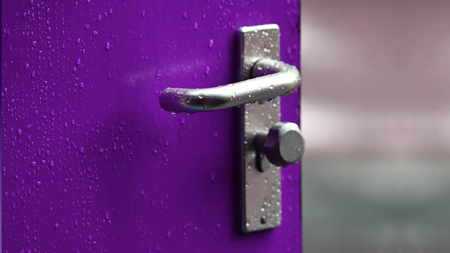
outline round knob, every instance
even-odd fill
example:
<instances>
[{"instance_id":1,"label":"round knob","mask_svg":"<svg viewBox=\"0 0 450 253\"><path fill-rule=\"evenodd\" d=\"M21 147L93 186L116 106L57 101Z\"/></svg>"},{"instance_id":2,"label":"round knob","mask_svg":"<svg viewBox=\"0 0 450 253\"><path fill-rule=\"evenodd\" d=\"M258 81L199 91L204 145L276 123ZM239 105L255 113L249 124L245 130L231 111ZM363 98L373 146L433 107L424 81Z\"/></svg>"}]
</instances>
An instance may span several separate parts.
<instances>
[{"instance_id":1,"label":"round knob","mask_svg":"<svg viewBox=\"0 0 450 253\"><path fill-rule=\"evenodd\" d=\"M289 122L278 122L271 127L268 133L257 133L255 140L255 145L259 152L263 153L272 164L284 167L299 162L304 154L305 146L305 142L301 132L297 124Z\"/></svg>"}]
</instances>

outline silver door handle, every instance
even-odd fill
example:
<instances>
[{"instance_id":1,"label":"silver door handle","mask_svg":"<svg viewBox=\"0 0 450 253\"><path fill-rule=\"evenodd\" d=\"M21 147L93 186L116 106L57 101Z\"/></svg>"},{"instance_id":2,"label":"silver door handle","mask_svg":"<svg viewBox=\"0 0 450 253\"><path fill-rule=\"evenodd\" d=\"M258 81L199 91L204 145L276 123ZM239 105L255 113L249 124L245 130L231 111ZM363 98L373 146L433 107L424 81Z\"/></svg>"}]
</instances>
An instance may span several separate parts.
<instances>
[{"instance_id":1,"label":"silver door handle","mask_svg":"<svg viewBox=\"0 0 450 253\"><path fill-rule=\"evenodd\" d=\"M304 139L300 130L296 124L287 122L280 122L281 111L279 96L292 94L301 85L301 77L297 68L280 61L280 33L279 26L275 24L242 27L238 29L239 49L238 74L240 82L212 88L196 89L172 88L166 88L159 97L159 101L162 108L173 113L190 113L210 111L229 108L243 105L236 115L239 129L240 157L239 166L242 172L242 200L242 227L245 232L251 232L274 228L281 224L281 174L279 166L284 166L298 162L301 158L305 150Z\"/></svg>"},{"instance_id":2,"label":"silver door handle","mask_svg":"<svg viewBox=\"0 0 450 253\"><path fill-rule=\"evenodd\" d=\"M299 72L296 67L277 60L266 58L255 59L251 72L251 79L226 85L210 88L196 89L174 88L166 88L161 94L159 98L160 106L165 110L174 113L190 113L212 111L234 107L258 101L263 101L283 95L287 96L294 92L301 84L301 77Z\"/></svg>"}]
</instances>

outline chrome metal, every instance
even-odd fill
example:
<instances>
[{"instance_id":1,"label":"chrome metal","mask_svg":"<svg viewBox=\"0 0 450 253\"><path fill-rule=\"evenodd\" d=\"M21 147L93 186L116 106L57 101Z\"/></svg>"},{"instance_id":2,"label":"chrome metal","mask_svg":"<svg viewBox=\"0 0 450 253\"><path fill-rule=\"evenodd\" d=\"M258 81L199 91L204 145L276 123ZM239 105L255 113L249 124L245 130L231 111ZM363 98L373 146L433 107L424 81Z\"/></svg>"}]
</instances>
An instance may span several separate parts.
<instances>
[{"instance_id":1,"label":"chrome metal","mask_svg":"<svg viewBox=\"0 0 450 253\"><path fill-rule=\"evenodd\" d=\"M270 127L280 121L280 98L278 96L269 102L261 103L245 104L241 109L241 139L242 157L241 164L243 176L243 194L242 199L243 217L243 231L250 232L268 229L279 226L281 222L281 191L280 168L264 160L257 159L258 153L254 144L256 134L262 131L268 132ZM279 61L279 27L276 25L263 25L265 26L243 27L239 31L240 43L240 57L239 80L245 80L250 79L255 71L259 73L263 72L267 73L268 68L253 68L253 59L258 58L269 59ZM264 172L259 170L258 161L264 161Z\"/></svg>"},{"instance_id":2,"label":"chrome metal","mask_svg":"<svg viewBox=\"0 0 450 253\"><path fill-rule=\"evenodd\" d=\"M291 164L299 163L305 151L305 143L304 138L297 124L289 122L278 122L273 125L268 132L258 132L255 138L255 145L258 152L258 165L259 170L264 172L268 170L267 165L267 161L277 166L285 167Z\"/></svg>"},{"instance_id":3,"label":"chrome metal","mask_svg":"<svg viewBox=\"0 0 450 253\"><path fill-rule=\"evenodd\" d=\"M296 67L279 61L280 55L279 42L280 38L279 27L275 24L265 25L240 28L238 33L240 44L240 54L238 78L239 82L217 87L200 89L166 88L159 97L160 104L163 109L174 113L190 113L212 111L240 106L240 129L242 181L243 192L242 196L243 228L244 232L251 232L273 228L281 224L281 191L280 168L271 163L266 159L257 159L258 153L255 144L255 136L261 132L268 132L273 125L280 121L280 95L288 96L300 86L301 80L300 74Z\"/></svg>"},{"instance_id":4,"label":"chrome metal","mask_svg":"<svg viewBox=\"0 0 450 253\"><path fill-rule=\"evenodd\" d=\"M251 79L226 85L210 88L195 89L173 88L166 88L161 94L159 98L160 105L164 110L177 113L181 112L190 113L212 111L234 107L258 101L270 99L283 95L290 95L300 84L300 74L296 67L273 59L260 57L256 57L249 60Z\"/></svg>"}]
</instances>

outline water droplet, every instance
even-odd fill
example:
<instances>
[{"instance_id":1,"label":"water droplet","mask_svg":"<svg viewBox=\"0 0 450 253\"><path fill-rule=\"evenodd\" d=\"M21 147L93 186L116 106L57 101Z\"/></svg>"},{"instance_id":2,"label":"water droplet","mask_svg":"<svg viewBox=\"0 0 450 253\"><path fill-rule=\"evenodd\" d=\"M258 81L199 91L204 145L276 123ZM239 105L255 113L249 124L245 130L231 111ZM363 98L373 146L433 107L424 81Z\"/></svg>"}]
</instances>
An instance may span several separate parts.
<instances>
[{"instance_id":1,"label":"water droplet","mask_svg":"<svg viewBox=\"0 0 450 253\"><path fill-rule=\"evenodd\" d=\"M110 43L108 42L106 42L106 49L109 50L110 48Z\"/></svg>"},{"instance_id":2,"label":"water droplet","mask_svg":"<svg viewBox=\"0 0 450 253\"><path fill-rule=\"evenodd\" d=\"M197 22L195 22L194 27L195 31L196 30L198 29L198 25Z\"/></svg>"},{"instance_id":3,"label":"water droplet","mask_svg":"<svg viewBox=\"0 0 450 253\"><path fill-rule=\"evenodd\" d=\"M187 18L187 12L184 12L183 16L185 17L183 18Z\"/></svg>"},{"instance_id":4,"label":"water droplet","mask_svg":"<svg viewBox=\"0 0 450 253\"><path fill-rule=\"evenodd\" d=\"M169 232L168 230L167 237L168 238L170 238L171 234L170 230Z\"/></svg>"},{"instance_id":5,"label":"water droplet","mask_svg":"<svg viewBox=\"0 0 450 253\"><path fill-rule=\"evenodd\" d=\"M18 129L18 133L17 131L18 135L21 135L22 134L22 130L20 129Z\"/></svg>"},{"instance_id":6,"label":"water droplet","mask_svg":"<svg viewBox=\"0 0 450 253\"><path fill-rule=\"evenodd\" d=\"M215 177L215 176L214 172L213 174L211 174L210 180L213 181L214 181Z\"/></svg>"},{"instance_id":7,"label":"water droplet","mask_svg":"<svg viewBox=\"0 0 450 253\"><path fill-rule=\"evenodd\" d=\"M141 194L142 197L144 194L144 190L142 190L140 194Z\"/></svg>"},{"instance_id":8,"label":"water droplet","mask_svg":"<svg viewBox=\"0 0 450 253\"><path fill-rule=\"evenodd\" d=\"M209 66L207 66L205 72L207 74L209 74L210 70Z\"/></svg>"},{"instance_id":9,"label":"water droplet","mask_svg":"<svg viewBox=\"0 0 450 253\"><path fill-rule=\"evenodd\" d=\"M143 10L142 13L142 17L145 17L145 10Z\"/></svg>"},{"instance_id":10,"label":"water droplet","mask_svg":"<svg viewBox=\"0 0 450 253\"><path fill-rule=\"evenodd\" d=\"M100 14L98 14L98 16L97 20L100 22L102 18L102 15Z\"/></svg>"},{"instance_id":11,"label":"water droplet","mask_svg":"<svg viewBox=\"0 0 450 253\"><path fill-rule=\"evenodd\" d=\"M81 64L81 60L79 57L76 62L76 63L79 67Z\"/></svg>"},{"instance_id":12,"label":"water droplet","mask_svg":"<svg viewBox=\"0 0 450 253\"><path fill-rule=\"evenodd\" d=\"M90 26L89 24L85 24L84 26L86 30L88 30Z\"/></svg>"},{"instance_id":13,"label":"water droplet","mask_svg":"<svg viewBox=\"0 0 450 253\"><path fill-rule=\"evenodd\" d=\"M57 224L56 222L54 226L55 228L56 230L59 226L58 222Z\"/></svg>"},{"instance_id":14,"label":"water droplet","mask_svg":"<svg viewBox=\"0 0 450 253\"><path fill-rule=\"evenodd\" d=\"M212 48L213 46L213 39L210 39L209 44L209 48Z\"/></svg>"},{"instance_id":15,"label":"water droplet","mask_svg":"<svg viewBox=\"0 0 450 253\"><path fill-rule=\"evenodd\" d=\"M95 36L99 34L98 33L97 31L93 31L93 35Z\"/></svg>"}]
</instances>

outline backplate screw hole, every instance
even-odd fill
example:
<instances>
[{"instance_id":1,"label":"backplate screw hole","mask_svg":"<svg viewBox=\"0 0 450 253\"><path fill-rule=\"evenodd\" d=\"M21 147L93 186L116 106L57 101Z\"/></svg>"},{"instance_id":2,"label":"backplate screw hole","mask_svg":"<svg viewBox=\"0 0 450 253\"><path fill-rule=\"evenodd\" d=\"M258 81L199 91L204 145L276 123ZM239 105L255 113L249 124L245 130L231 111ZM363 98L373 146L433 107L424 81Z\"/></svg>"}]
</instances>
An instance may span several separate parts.
<instances>
[{"instance_id":1,"label":"backplate screw hole","mask_svg":"<svg viewBox=\"0 0 450 253\"><path fill-rule=\"evenodd\" d=\"M260 222L262 225L266 224L266 220L265 217L261 217Z\"/></svg>"}]
</instances>

